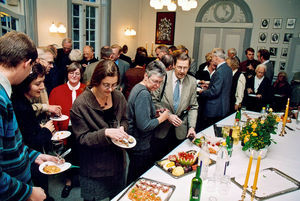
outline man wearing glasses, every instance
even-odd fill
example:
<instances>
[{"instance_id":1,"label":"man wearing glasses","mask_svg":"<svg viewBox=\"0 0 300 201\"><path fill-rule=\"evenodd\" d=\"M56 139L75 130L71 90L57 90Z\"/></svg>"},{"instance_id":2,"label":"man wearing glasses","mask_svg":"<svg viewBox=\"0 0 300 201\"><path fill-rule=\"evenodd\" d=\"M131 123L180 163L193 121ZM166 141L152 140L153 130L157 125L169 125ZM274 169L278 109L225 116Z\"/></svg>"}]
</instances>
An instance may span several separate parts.
<instances>
[{"instance_id":1,"label":"man wearing glasses","mask_svg":"<svg viewBox=\"0 0 300 201\"><path fill-rule=\"evenodd\" d=\"M151 144L152 150L155 160L158 160L169 152L187 137L191 136L195 136L195 129L198 105L196 97L196 79L189 75L187 75L191 62L190 58L186 53L181 53L174 58L175 66L173 70L167 72L167 77L161 85L159 89L153 92L153 99L156 109L167 109L170 111L168 120L158 126Z\"/></svg>"}]
</instances>

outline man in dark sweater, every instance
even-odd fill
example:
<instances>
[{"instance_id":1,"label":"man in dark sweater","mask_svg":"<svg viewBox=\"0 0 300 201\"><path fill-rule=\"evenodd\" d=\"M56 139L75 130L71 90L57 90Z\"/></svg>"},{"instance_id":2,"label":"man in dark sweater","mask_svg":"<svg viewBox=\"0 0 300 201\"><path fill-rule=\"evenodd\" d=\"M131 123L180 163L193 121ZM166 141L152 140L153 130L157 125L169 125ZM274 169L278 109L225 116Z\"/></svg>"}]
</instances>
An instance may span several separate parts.
<instances>
[{"instance_id":1,"label":"man in dark sweater","mask_svg":"<svg viewBox=\"0 0 300 201\"><path fill-rule=\"evenodd\" d=\"M32 66L37 57L37 52L36 47L26 34L12 31L0 37L0 129L0 200L17 201L15 200L22 201L31 200L40 201L45 200L46 196L42 188L32 186L30 168L32 163L34 162L40 165L44 162L50 160L58 163L58 158L48 155L42 154L29 148L23 144L22 136L20 132L10 98L12 89L10 85L15 85L19 84L28 76L31 71Z\"/></svg>"},{"instance_id":2,"label":"man in dark sweater","mask_svg":"<svg viewBox=\"0 0 300 201\"><path fill-rule=\"evenodd\" d=\"M160 86L166 73L165 68L163 63L159 61L151 61L146 68L146 72L144 75L144 79L133 88L130 94L128 101L128 111L127 109L129 127L128 128L128 133L136 138L137 144L135 147L128 151L130 162L129 166L128 179L127 183L129 184L140 176L141 174L152 166L152 155L150 149L150 142L151 138L154 133L154 129L161 123L168 119L169 114L168 110L158 112L156 117L155 108L150 92L157 90Z\"/></svg>"}]
</instances>

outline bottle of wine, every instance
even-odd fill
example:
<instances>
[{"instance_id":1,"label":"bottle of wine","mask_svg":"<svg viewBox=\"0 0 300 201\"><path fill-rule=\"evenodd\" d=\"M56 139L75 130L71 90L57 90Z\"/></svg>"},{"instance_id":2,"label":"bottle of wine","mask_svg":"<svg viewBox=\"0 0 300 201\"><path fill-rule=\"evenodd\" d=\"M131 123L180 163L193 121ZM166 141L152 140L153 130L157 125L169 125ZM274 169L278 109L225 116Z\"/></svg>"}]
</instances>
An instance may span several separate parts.
<instances>
[{"instance_id":1,"label":"bottle of wine","mask_svg":"<svg viewBox=\"0 0 300 201\"><path fill-rule=\"evenodd\" d=\"M229 134L226 138L226 141L228 154L231 158L232 155L233 143L234 138L233 140L232 133L233 131L234 130L230 129Z\"/></svg>"},{"instance_id":2,"label":"bottle of wine","mask_svg":"<svg viewBox=\"0 0 300 201\"><path fill-rule=\"evenodd\" d=\"M200 165L198 166L197 167L196 175L192 180L191 184L190 197L190 201L200 201L202 186L202 180L200 176L201 175L202 161L200 161Z\"/></svg>"}]
</instances>

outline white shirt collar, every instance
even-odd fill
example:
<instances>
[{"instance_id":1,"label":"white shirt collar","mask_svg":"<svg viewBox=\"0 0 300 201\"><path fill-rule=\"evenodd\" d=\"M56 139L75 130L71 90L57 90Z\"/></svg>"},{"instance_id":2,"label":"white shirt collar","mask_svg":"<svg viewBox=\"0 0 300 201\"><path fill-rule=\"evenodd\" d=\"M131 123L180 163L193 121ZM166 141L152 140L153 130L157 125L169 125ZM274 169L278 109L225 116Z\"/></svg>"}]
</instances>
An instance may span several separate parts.
<instances>
[{"instance_id":1,"label":"white shirt collar","mask_svg":"<svg viewBox=\"0 0 300 201\"><path fill-rule=\"evenodd\" d=\"M263 64L265 64L269 62L269 60L267 60L262 63Z\"/></svg>"},{"instance_id":2,"label":"white shirt collar","mask_svg":"<svg viewBox=\"0 0 300 201\"><path fill-rule=\"evenodd\" d=\"M183 77L183 79L179 79L177 78L175 74L175 70L173 70L173 76L172 74L173 79L173 83L176 84L177 80L181 81L180 82L181 85L184 79Z\"/></svg>"},{"instance_id":3,"label":"white shirt collar","mask_svg":"<svg viewBox=\"0 0 300 201\"><path fill-rule=\"evenodd\" d=\"M224 65L225 61L222 62L217 65L217 68L219 68L223 63Z\"/></svg>"},{"instance_id":4,"label":"white shirt collar","mask_svg":"<svg viewBox=\"0 0 300 201\"><path fill-rule=\"evenodd\" d=\"M9 81L6 76L4 76L0 71L0 84L2 85L6 92L9 98L11 97L12 90L11 83Z\"/></svg>"},{"instance_id":5,"label":"white shirt collar","mask_svg":"<svg viewBox=\"0 0 300 201\"><path fill-rule=\"evenodd\" d=\"M76 90L78 90L80 86L80 82L74 87L73 88L68 80L67 84L68 86L71 91Z\"/></svg>"},{"instance_id":6,"label":"white shirt collar","mask_svg":"<svg viewBox=\"0 0 300 201\"><path fill-rule=\"evenodd\" d=\"M235 73L239 70L237 69L236 69L232 71L233 75L235 75Z\"/></svg>"}]
</instances>

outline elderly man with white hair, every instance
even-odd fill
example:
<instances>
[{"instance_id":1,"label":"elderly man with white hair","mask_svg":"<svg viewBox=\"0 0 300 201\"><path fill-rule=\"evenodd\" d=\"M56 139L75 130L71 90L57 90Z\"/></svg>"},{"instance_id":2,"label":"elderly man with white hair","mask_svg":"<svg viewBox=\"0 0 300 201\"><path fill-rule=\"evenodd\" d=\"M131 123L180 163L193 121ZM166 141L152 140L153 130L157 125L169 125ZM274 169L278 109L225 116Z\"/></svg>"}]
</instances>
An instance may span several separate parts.
<instances>
[{"instance_id":1,"label":"elderly man with white hair","mask_svg":"<svg viewBox=\"0 0 300 201\"><path fill-rule=\"evenodd\" d=\"M259 111L261 110L263 106L265 106L270 103L271 94L272 92L270 83L269 78L265 77L266 69L266 65L264 64L259 64L255 70L256 74L255 76L247 80L246 87L246 89L245 104L248 110Z\"/></svg>"},{"instance_id":2,"label":"elderly man with white hair","mask_svg":"<svg viewBox=\"0 0 300 201\"><path fill-rule=\"evenodd\" d=\"M237 55L237 50L234 48L229 48L227 51L228 58L236 58L240 64L240 60Z\"/></svg>"},{"instance_id":3,"label":"elderly man with white hair","mask_svg":"<svg viewBox=\"0 0 300 201\"><path fill-rule=\"evenodd\" d=\"M207 100L204 111L205 121L207 127L215 123L223 118L229 114L230 100L230 94L232 82L232 71L230 67L226 64L225 59L225 53L223 49L219 48L214 48L212 52L212 60L213 64L217 67L214 74L212 76L208 88L204 88L199 91L200 96L207 98Z\"/></svg>"}]
</instances>

